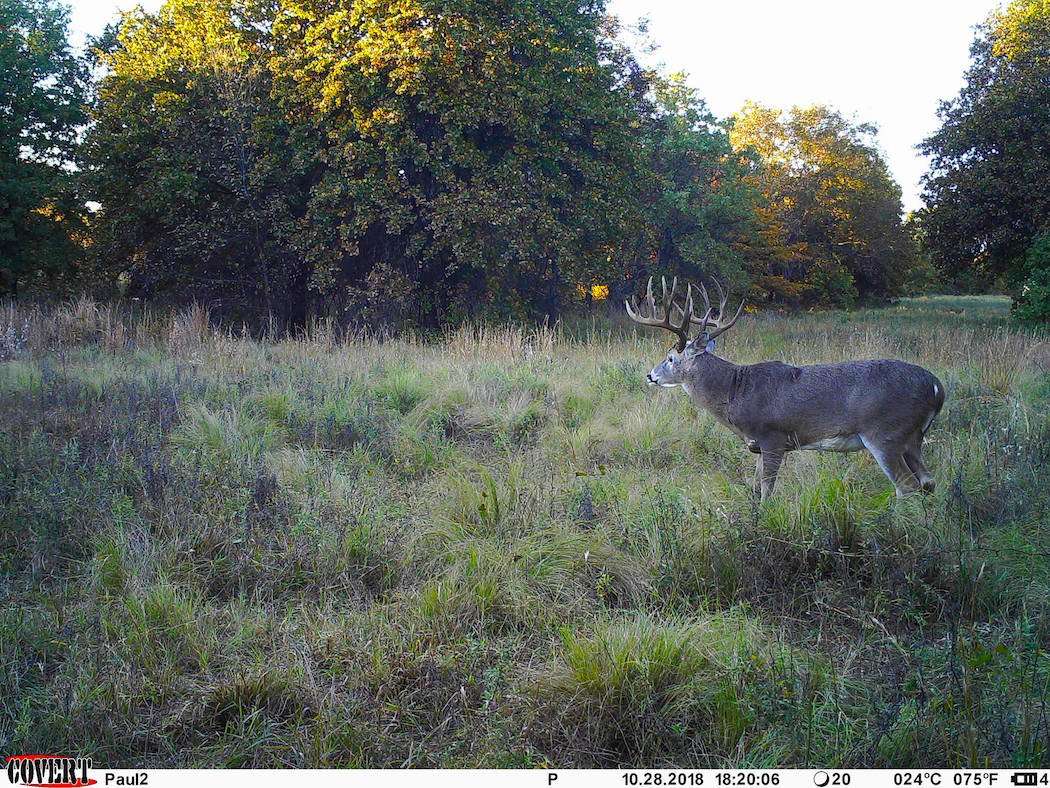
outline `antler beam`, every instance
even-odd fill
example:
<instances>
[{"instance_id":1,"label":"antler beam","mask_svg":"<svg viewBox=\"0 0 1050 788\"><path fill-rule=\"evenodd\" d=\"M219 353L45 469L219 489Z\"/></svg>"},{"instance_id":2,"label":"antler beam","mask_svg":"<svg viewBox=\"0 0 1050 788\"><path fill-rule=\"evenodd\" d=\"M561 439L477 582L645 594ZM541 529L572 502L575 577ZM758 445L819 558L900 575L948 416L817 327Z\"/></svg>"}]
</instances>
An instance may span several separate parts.
<instances>
[{"instance_id":1,"label":"antler beam","mask_svg":"<svg viewBox=\"0 0 1050 788\"><path fill-rule=\"evenodd\" d=\"M691 286L687 286L686 298L684 307L679 307L674 301L677 290L677 276L673 279L670 291L668 291L665 278L661 276L662 304L658 309L653 292L653 280L651 276L648 281L644 306L639 306L636 296L625 301L627 313L632 320L642 325L662 328L675 334L678 338L677 348L679 352L684 350L688 341L689 325L696 320L693 314L693 300L691 292ZM680 320L675 322L675 312L680 313Z\"/></svg>"},{"instance_id":2,"label":"antler beam","mask_svg":"<svg viewBox=\"0 0 1050 788\"><path fill-rule=\"evenodd\" d=\"M728 295L717 280L712 280L718 291L720 302L717 312L717 318L713 318L714 310L711 306L707 290L701 282L699 286L706 311L703 318L697 318L691 315L690 320L692 324L701 326L700 334L707 334L708 339L713 339L726 331L733 326L742 313L745 303L742 299L734 316L729 321L725 319Z\"/></svg>"}]
</instances>

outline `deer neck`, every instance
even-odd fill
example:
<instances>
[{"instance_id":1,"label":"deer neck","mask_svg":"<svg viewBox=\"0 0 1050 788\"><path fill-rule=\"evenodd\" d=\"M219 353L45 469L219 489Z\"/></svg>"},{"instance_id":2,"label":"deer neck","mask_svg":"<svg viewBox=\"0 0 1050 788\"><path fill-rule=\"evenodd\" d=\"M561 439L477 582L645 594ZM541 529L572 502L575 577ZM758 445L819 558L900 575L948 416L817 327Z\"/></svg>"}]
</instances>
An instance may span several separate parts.
<instances>
[{"instance_id":1,"label":"deer neck","mask_svg":"<svg viewBox=\"0 0 1050 788\"><path fill-rule=\"evenodd\" d=\"M721 422L728 423L728 405L738 366L710 353L704 353L695 358L693 366L682 385L683 388L695 403L709 411Z\"/></svg>"}]
</instances>

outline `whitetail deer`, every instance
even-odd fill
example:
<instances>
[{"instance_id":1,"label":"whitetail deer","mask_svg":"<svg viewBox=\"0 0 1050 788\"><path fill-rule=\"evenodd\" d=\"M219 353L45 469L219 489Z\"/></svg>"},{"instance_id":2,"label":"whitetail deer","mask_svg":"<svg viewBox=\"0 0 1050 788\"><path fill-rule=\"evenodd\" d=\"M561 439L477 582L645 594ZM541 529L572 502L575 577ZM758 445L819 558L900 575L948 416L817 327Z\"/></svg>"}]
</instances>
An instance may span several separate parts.
<instances>
[{"instance_id":1,"label":"whitetail deer","mask_svg":"<svg viewBox=\"0 0 1050 788\"><path fill-rule=\"evenodd\" d=\"M798 367L774 361L738 366L714 354L715 339L736 324L744 308L743 300L731 319L726 316L727 295L716 281L721 305L713 310L705 286L698 286L706 311L702 318L695 317L692 285L687 286L682 304L676 303L677 278L669 290L662 278L662 305L656 306L650 277L643 306L633 299L626 302L629 317L642 325L664 328L679 338L664 360L646 376L651 386L681 386L697 406L705 409L746 442L750 451L759 454L755 485L764 501L772 494L784 454L798 449L845 452L867 448L900 496L919 489L931 493L936 483L921 459L922 441L944 403L944 385L927 369L897 360L868 360ZM694 338L689 338L691 325L700 327Z\"/></svg>"}]
</instances>

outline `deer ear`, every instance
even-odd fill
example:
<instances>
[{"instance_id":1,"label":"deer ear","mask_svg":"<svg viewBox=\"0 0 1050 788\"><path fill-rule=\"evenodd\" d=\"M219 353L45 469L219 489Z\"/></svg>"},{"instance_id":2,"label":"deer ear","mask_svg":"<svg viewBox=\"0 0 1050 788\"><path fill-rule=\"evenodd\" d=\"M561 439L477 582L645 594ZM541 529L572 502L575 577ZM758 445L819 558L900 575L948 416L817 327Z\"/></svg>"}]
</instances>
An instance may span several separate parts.
<instances>
[{"instance_id":1,"label":"deer ear","mask_svg":"<svg viewBox=\"0 0 1050 788\"><path fill-rule=\"evenodd\" d=\"M709 353L713 353L715 349L715 339L708 339L705 348L705 352Z\"/></svg>"}]
</instances>

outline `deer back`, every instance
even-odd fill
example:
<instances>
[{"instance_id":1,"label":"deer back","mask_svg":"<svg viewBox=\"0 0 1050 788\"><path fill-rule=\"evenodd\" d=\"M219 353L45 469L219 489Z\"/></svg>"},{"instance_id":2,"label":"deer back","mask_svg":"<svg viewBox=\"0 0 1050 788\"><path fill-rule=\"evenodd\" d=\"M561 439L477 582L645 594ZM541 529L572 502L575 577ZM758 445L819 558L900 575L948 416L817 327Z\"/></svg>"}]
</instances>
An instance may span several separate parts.
<instances>
[{"instance_id":1,"label":"deer back","mask_svg":"<svg viewBox=\"0 0 1050 788\"><path fill-rule=\"evenodd\" d=\"M727 399L727 417L743 432L757 439L768 434L786 435L801 446L838 436L868 434L903 436L924 428L940 408L944 397L943 386L932 373L919 366L896 360L870 360L797 367L774 361L737 367Z\"/></svg>"}]
</instances>

